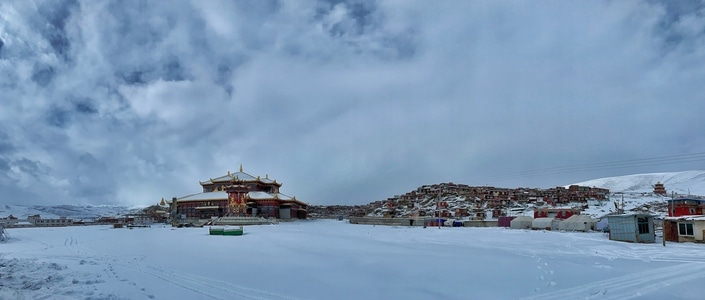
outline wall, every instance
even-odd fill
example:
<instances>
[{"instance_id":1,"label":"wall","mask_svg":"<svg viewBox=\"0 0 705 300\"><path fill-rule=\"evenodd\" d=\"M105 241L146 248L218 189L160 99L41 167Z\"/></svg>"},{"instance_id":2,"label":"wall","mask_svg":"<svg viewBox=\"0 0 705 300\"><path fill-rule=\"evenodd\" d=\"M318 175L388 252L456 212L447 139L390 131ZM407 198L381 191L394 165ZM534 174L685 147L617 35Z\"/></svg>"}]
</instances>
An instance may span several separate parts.
<instances>
[{"instance_id":1,"label":"wall","mask_svg":"<svg viewBox=\"0 0 705 300\"><path fill-rule=\"evenodd\" d=\"M392 218L370 217L349 217L348 219L351 224L377 225L400 226L423 226L426 219L424 218ZM412 220L413 220L413 225L410 225Z\"/></svg>"},{"instance_id":2,"label":"wall","mask_svg":"<svg viewBox=\"0 0 705 300\"><path fill-rule=\"evenodd\" d=\"M608 216L610 233L610 239L612 240L633 242L648 243L655 243L655 236L653 222L653 217L649 217L642 215L628 215L626 216ZM645 234L638 234L637 221L637 217L647 217L649 232Z\"/></svg>"},{"instance_id":3,"label":"wall","mask_svg":"<svg viewBox=\"0 0 705 300\"><path fill-rule=\"evenodd\" d=\"M463 226L466 227L498 227L498 221L496 220L486 220L488 221L482 220L469 220L464 222Z\"/></svg>"}]
</instances>

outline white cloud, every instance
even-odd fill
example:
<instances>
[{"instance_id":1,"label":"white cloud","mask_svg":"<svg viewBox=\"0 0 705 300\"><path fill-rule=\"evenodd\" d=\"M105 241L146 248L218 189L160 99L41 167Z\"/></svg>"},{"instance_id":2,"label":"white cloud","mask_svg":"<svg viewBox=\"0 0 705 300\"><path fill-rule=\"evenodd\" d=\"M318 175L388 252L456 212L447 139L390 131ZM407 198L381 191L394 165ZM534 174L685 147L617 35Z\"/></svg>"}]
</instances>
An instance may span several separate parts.
<instances>
[{"instance_id":1,"label":"white cloud","mask_svg":"<svg viewBox=\"0 0 705 300\"><path fill-rule=\"evenodd\" d=\"M0 92L10 100L0 114L8 146L0 145L0 182L7 198L22 195L23 201L107 202L146 203L200 191L197 181L234 171L242 163L253 175L267 174L285 184L283 191L313 203L364 203L402 193L424 184L446 181L505 186L553 186L623 172L665 171L704 168L703 162L687 165L585 173L485 182L482 176L576 164L690 153L705 146L702 98L705 72L700 66L705 54L701 7L681 7L659 2L526 3L522 2L386 2L262 1L250 2L188 1L130 3L83 1L16 2L0 4ZM45 166L43 175L33 168L18 168L17 161Z\"/></svg>"}]
</instances>

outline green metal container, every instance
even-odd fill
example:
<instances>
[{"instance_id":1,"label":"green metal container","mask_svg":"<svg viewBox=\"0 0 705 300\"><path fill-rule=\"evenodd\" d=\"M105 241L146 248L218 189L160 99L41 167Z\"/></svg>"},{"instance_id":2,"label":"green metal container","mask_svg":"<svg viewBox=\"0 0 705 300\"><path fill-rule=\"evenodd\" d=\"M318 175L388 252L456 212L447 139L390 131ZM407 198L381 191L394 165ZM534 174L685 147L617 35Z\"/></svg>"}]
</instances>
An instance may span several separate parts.
<instances>
[{"instance_id":1,"label":"green metal container","mask_svg":"<svg viewBox=\"0 0 705 300\"><path fill-rule=\"evenodd\" d=\"M231 228L227 227L223 230L223 235L234 236L238 236L243 235L244 231L242 226L238 227Z\"/></svg>"},{"instance_id":2,"label":"green metal container","mask_svg":"<svg viewBox=\"0 0 705 300\"><path fill-rule=\"evenodd\" d=\"M222 227L210 227L209 230L210 235L224 235L224 228Z\"/></svg>"}]
</instances>

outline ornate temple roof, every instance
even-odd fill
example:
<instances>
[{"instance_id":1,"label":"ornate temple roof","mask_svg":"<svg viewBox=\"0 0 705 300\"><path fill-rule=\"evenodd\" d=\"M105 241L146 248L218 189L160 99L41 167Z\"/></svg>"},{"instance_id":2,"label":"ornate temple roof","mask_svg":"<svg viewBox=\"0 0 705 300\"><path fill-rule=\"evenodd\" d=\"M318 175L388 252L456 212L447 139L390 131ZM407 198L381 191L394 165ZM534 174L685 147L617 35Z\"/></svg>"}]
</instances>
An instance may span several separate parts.
<instances>
[{"instance_id":1,"label":"ornate temple roof","mask_svg":"<svg viewBox=\"0 0 705 300\"><path fill-rule=\"evenodd\" d=\"M211 178L208 180L199 182L202 186L217 183L233 182L237 181L242 182L261 182L267 184L273 184L281 186L281 183L277 183L276 180L269 179L268 174L263 178L259 176L254 176L243 171L241 164L240 171L233 173L229 172L225 175L215 178Z\"/></svg>"},{"instance_id":2,"label":"ornate temple roof","mask_svg":"<svg viewBox=\"0 0 705 300\"><path fill-rule=\"evenodd\" d=\"M260 191L251 191L245 196L249 199L256 200L277 200L289 202L295 202L304 205L308 205L293 197L280 193L268 193ZM213 192L209 192L194 194L182 197L177 199L177 202L196 201L208 201L227 200L228 196L227 192L223 191L217 191Z\"/></svg>"}]
</instances>

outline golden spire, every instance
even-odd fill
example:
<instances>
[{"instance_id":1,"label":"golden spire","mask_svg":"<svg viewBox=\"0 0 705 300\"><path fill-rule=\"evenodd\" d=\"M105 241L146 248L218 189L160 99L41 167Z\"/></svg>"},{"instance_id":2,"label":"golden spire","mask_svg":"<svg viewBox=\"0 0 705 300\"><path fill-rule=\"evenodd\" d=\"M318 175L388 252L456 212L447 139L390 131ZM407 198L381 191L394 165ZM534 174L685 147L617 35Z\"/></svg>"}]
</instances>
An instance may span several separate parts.
<instances>
[{"instance_id":1,"label":"golden spire","mask_svg":"<svg viewBox=\"0 0 705 300\"><path fill-rule=\"evenodd\" d=\"M241 163L240 166L240 167L239 171L242 172L243 172L243 168Z\"/></svg>"}]
</instances>

